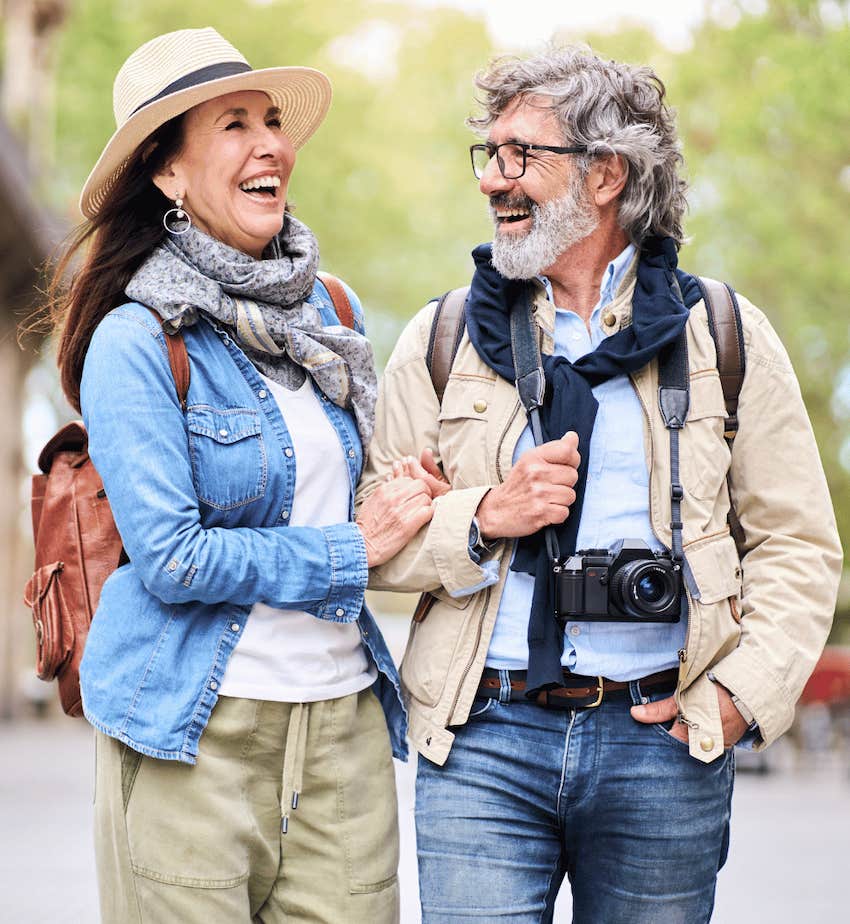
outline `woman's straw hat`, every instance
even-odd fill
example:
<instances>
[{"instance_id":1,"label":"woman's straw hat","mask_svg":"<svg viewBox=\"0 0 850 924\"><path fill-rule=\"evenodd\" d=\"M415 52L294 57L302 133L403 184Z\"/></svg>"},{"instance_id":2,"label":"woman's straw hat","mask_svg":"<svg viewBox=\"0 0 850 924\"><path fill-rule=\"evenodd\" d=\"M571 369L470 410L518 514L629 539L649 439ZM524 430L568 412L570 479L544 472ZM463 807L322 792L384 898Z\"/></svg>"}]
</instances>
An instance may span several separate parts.
<instances>
[{"instance_id":1,"label":"woman's straw hat","mask_svg":"<svg viewBox=\"0 0 850 924\"><path fill-rule=\"evenodd\" d=\"M329 79L321 72L307 67L282 67L253 70L242 55L213 28L178 30L154 38L132 53L118 73L113 87L113 106L117 127L86 182L81 194L80 209L87 218L93 218L137 147L164 123L204 101L235 91L254 90L265 92L281 111L282 130L297 149L307 141L325 117L332 95Z\"/></svg>"}]
</instances>

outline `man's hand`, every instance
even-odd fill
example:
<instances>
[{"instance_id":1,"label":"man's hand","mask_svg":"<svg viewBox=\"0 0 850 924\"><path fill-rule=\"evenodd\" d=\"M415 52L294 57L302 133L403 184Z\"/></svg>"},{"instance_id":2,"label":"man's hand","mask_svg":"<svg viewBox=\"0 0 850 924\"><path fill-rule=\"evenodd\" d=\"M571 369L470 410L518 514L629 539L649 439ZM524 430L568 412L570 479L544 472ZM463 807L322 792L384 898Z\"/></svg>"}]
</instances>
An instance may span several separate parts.
<instances>
[{"instance_id":1,"label":"man's hand","mask_svg":"<svg viewBox=\"0 0 850 924\"><path fill-rule=\"evenodd\" d=\"M483 498L476 513L482 537L486 539L510 538L531 535L543 527L564 522L575 499L574 486L578 478L579 455L577 433L570 431L558 440L550 441L525 452L514 466L503 483L491 489Z\"/></svg>"},{"instance_id":2,"label":"man's hand","mask_svg":"<svg viewBox=\"0 0 850 924\"><path fill-rule=\"evenodd\" d=\"M435 460L433 452L430 448L426 448L421 451L420 459L416 460L412 455L393 462L393 472L391 478L406 477L422 481L428 489L433 499L451 491L451 486Z\"/></svg>"},{"instance_id":3,"label":"man's hand","mask_svg":"<svg viewBox=\"0 0 850 924\"><path fill-rule=\"evenodd\" d=\"M715 683L718 699L723 730L724 746L728 748L737 743L747 730L747 723L733 704L730 692L720 684ZM674 696L644 705L636 705L631 708L631 715L637 721L648 724L660 724L677 718L678 710ZM672 736L686 743L688 742L688 730L685 724L675 721L669 732Z\"/></svg>"}]
</instances>

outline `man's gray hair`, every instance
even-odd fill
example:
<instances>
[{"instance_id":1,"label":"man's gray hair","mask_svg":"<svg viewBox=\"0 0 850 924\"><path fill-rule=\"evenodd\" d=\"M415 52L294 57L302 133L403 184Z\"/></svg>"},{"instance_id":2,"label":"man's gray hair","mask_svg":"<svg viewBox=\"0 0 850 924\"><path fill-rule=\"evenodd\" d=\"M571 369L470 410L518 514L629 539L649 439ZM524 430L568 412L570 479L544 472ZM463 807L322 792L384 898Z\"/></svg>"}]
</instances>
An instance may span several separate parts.
<instances>
[{"instance_id":1,"label":"man's gray hair","mask_svg":"<svg viewBox=\"0 0 850 924\"><path fill-rule=\"evenodd\" d=\"M683 161L676 133L674 111L665 104L665 86L651 68L603 60L585 46L551 47L539 54L525 59L509 56L496 58L475 79L484 111L481 116L468 118L467 125L483 135L514 99L533 96L548 97L547 107L556 114L568 144L588 145L589 153L578 158L579 168L585 176L595 155L619 154L628 164L628 177L619 201L619 223L635 245L649 235L670 236L681 246L684 239L682 223L686 207L687 183L678 174Z\"/></svg>"}]
</instances>

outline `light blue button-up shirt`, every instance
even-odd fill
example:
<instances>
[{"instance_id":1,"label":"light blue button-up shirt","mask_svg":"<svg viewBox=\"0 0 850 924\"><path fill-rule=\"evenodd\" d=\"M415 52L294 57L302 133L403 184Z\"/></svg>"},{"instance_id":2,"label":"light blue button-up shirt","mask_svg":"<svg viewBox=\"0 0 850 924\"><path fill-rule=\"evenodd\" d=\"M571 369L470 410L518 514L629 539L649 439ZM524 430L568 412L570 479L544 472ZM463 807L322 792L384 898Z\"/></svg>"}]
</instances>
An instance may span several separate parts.
<instances>
[{"instance_id":1,"label":"light blue button-up shirt","mask_svg":"<svg viewBox=\"0 0 850 924\"><path fill-rule=\"evenodd\" d=\"M590 446L584 503L577 538L577 549L607 548L621 538L641 539L656 551L663 548L653 533L649 519L648 474L644 451L643 410L628 376L620 375L592 388L599 405ZM631 623L574 621L567 623L562 663L574 673L603 676L615 680L631 680L678 664L678 650L685 645L686 624L684 620L678 623ZM485 664L494 668L526 669L528 661L527 631L534 586L533 576L509 570ZM600 325L601 311L611 302L636 252L631 244L607 266L600 288L600 298L591 315L589 327L574 311L556 308L555 353L573 362L594 349L605 338ZM535 444L528 426L515 446L514 463ZM552 300L551 285L544 279L548 296Z\"/></svg>"}]
</instances>

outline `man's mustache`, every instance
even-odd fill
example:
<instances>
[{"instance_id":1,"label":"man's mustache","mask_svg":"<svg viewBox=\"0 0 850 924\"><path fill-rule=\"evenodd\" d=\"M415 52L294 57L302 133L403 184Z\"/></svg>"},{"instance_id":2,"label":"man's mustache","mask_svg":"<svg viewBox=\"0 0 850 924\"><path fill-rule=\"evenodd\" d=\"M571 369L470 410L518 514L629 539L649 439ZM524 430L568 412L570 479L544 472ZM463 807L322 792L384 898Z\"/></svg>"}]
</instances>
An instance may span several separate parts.
<instances>
[{"instance_id":1,"label":"man's mustache","mask_svg":"<svg viewBox=\"0 0 850 924\"><path fill-rule=\"evenodd\" d=\"M536 206L536 202L527 196L511 196L507 194L500 194L489 197L489 202L490 208L494 210L503 209L512 209L525 210L531 212Z\"/></svg>"}]
</instances>

